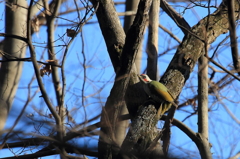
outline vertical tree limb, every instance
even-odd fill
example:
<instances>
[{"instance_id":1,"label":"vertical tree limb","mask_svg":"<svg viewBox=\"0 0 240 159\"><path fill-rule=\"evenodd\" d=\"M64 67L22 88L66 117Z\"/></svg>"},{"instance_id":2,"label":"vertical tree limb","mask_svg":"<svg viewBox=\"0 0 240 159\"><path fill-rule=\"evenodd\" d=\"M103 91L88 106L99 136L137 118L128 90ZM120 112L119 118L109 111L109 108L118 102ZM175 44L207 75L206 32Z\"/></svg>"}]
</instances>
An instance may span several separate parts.
<instances>
[{"instance_id":1,"label":"vertical tree limb","mask_svg":"<svg viewBox=\"0 0 240 159\"><path fill-rule=\"evenodd\" d=\"M6 122L7 117L12 106L13 101L18 85L22 72L23 62L19 61L15 61L13 62L6 62L1 64L0 74L1 78L0 79L0 116L0 130L3 129ZM6 23L5 32L6 34L15 35L23 37L27 37L26 36L27 25L26 27L27 19L27 5L26 1L8 0L6 3L5 25ZM24 58L26 51L26 43L21 40L15 38L9 37L5 37L4 42L3 51L9 55L7 56L3 56L3 60L11 59L16 58Z\"/></svg>"},{"instance_id":2,"label":"vertical tree limb","mask_svg":"<svg viewBox=\"0 0 240 159\"><path fill-rule=\"evenodd\" d=\"M57 60L55 54L54 42L55 40L54 36L55 32L55 18L58 14L58 12L62 2L59 0L60 1L55 1L55 4L53 8L52 7L50 11L47 9L49 8L47 2L45 5L46 14L47 26L47 36L48 42L47 40L48 48L48 56L49 60L53 60L54 62L51 63L57 63ZM60 142L63 142L63 139L65 135L65 128L64 124L65 116L65 110L64 103L61 101L65 101L61 98L63 98L62 90L60 82L60 80L58 72L58 67L56 67L52 66L52 81L54 86L56 97L57 104L59 116L60 116L60 122L57 129L57 135ZM64 147L60 147L60 155L62 159L64 159L66 154L65 148ZM65 68L60 68L63 69Z\"/></svg>"},{"instance_id":3,"label":"vertical tree limb","mask_svg":"<svg viewBox=\"0 0 240 159\"><path fill-rule=\"evenodd\" d=\"M48 41L47 40L48 48L48 56L49 60L57 60L55 54L56 54L54 46L55 37L54 39L55 29L55 18L58 14L58 11L61 5L61 1L56 1L54 6L55 7L51 8L50 12L48 11L50 14L46 14L47 26L47 31L48 37L47 35ZM61 103L62 93L61 89L59 76L58 72L58 68L53 66L52 67L52 79L55 91L57 103L58 108L59 107L61 107ZM50 7L47 7L44 9L48 8Z\"/></svg>"},{"instance_id":4,"label":"vertical tree limb","mask_svg":"<svg viewBox=\"0 0 240 159\"><path fill-rule=\"evenodd\" d=\"M236 26L235 22L236 20L235 15L234 11L235 13L235 3L238 3L238 6L240 2L238 1L235 2L235 0L229 0L227 1L228 5L228 11L229 27L230 36L231 46L232 56L234 68L237 70L239 77L240 75L240 62L239 58L238 45L236 31Z\"/></svg>"},{"instance_id":5,"label":"vertical tree limb","mask_svg":"<svg viewBox=\"0 0 240 159\"><path fill-rule=\"evenodd\" d=\"M211 159L212 157L212 155L210 149L211 148L208 139L208 59L203 55L199 58L198 73L198 132L201 137L203 142L202 146L198 147L200 148L200 153L202 158Z\"/></svg>"},{"instance_id":6,"label":"vertical tree limb","mask_svg":"<svg viewBox=\"0 0 240 159\"><path fill-rule=\"evenodd\" d=\"M148 55L147 64L147 73L150 78L150 79L155 80L157 79L157 74L158 66L157 62L158 58L158 31L159 19L159 15L160 7L159 9L160 4L160 0L154 0L151 6L149 14L149 21L148 34L147 51L146 51Z\"/></svg>"}]
</instances>

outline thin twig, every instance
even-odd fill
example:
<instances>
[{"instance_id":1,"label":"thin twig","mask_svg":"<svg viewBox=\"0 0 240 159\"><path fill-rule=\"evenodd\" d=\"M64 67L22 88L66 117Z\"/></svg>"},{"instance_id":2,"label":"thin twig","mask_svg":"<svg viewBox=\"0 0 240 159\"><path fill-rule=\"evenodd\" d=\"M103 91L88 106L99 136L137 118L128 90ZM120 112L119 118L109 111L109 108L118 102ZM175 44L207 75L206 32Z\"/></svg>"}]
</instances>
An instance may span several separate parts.
<instances>
[{"instance_id":1,"label":"thin twig","mask_svg":"<svg viewBox=\"0 0 240 159\"><path fill-rule=\"evenodd\" d=\"M9 130L8 132L4 138L2 144L1 143L0 148L1 150L4 146L8 138L8 137L13 130L16 126L20 119L24 113L26 109L26 108L30 102L36 95L38 91L35 91L35 92L31 97L30 93L31 95L31 85L34 80L35 77L33 76L29 84L28 85L28 96L24 105L20 113L15 121L13 125Z\"/></svg>"},{"instance_id":2,"label":"thin twig","mask_svg":"<svg viewBox=\"0 0 240 159\"><path fill-rule=\"evenodd\" d=\"M160 24L159 23L159 28L160 28L165 32L168 34L170 35L168 36L170 36L174 39L175 39L180 45L181 41L180 39L177 38L179 37L177 37L169 30Z\"/></svg>"},{"instance_id":3,"label":"thin twig","mask_svg":"<svg viewBox=\"0 0 240 159\"><path fill-rule=\"evenodd\" d=\"M48 95L46 91L42 82L42 79L39 71L39 67L36 58L36 54L34 48L33 44L32 46L31 33L31 16L30 18L32 3L33 5L33 0L31 0L30 3L28 12L27 27L27 39L30 51L32 61L35 73L40 90L42 94L42 96L45 102L53 116L55 120L57 125L60 123L60 118L56 111L55 110L53 106L48 97Z\"/></svg>"},{"instance_id":4,"label":"thin twig","mask_svg":"<svg viewBox=\"0 0 240 159\"><path fill-rule=\"evenodd\" d=\"M212 61L212 63L220 68L233 77L237 80L240 81L240 78L235 75L230 71L225 68L209 57L210 56L205 55L208 59L211 63Z\"/></svg>"}]
</instances>

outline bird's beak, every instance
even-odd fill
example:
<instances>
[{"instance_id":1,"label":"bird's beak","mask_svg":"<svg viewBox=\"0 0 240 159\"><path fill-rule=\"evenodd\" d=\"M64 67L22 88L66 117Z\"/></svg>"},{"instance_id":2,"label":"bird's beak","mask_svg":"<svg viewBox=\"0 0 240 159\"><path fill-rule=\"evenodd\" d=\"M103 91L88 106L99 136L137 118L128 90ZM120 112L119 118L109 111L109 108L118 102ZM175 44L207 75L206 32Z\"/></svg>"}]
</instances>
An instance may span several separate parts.
<instances>
[{"instance_id":1,"label":"bird's beak","mask_svg":"<svg viewBox=\"0 0 240 159\"><path fill-rule=\"evenodd\" d=\"M140 79L141 78L139 74L137 74L138 78Z\"/></svg>"}]
</instances>

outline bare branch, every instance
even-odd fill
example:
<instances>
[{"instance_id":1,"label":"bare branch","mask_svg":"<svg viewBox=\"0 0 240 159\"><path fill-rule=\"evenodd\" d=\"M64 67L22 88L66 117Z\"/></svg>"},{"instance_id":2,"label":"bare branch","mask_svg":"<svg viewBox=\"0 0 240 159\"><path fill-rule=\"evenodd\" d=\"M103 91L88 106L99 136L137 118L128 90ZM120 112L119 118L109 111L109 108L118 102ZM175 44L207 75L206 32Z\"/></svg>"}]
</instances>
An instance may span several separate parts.
<instances>
[{"instance_id":1,"label":"bare branch","mask_svg":"<svg viewBox=\"0 0 240 159\"><path fill-rule=\"evenodd\" d=\"M228 158L229 159L238 159L240 156L240 152L237 153L237 154L232 157Z\"/></svg>"},{"instance_id":2,"label":"bare branch","mask_svg":"<svg viewBox=\"0 0 240 159\"><path fill-rule=\"evenodd\" d=\"M167 0L161 0L161 4L160 4L162 9L171 17L180 28L183 32L185 34L187 34L191 27L190 26L185 20L185 19L176 12L166 1Z\"/></svg>"},{"instance_id":3,"label":"bare branch","mask_svg":"<svg viewBox=\"0 0 240 159\"><path fill-rule=\"evenodd\" d=\"M159 28L160 28L165 32L168 34L170 35L168 36L170 36L174 39L180 44L181 42L181 40L177 37L169 30L160 24L159 23Z\"/></svg>"},{"instance_id":4,"label":"bare branch","mask_svg":"<svg viewBox=\"0 0 240 159\"><path fill-rule=\"evenodd\" d=\"M229 24L230 38L231 44L232 56L234 68L236 69L239 75L240 75L240 66L238 47L236 31L235 20L236 22L235 17L235 3L240 3L239 1L231 0L226 1L228 2L228 14Z\"/></svg>"},{"instance_id":5,"label":"bare branch","mask_svg":"<svg viewBox=\"0 0 240 159\"><path fill-rule=\"evenodd\" d=\"M203 146L201 146L200 153L202 158L211 159L212 157L212 153L211 155L208 139L208 59L203 55L199 58L198 75L198 131L199 133L202 137L203 142Z\"/></svg>"},{"instance_id":6,"label":"bare branch","mask_svg":"<svg viewBox=\"0 0 240 159\"><path fill-rule=\"evenodd\" d=\"M31 7L33 3L33 0L31 0L29 7L28 13L27 26L27 35L28 43L30 50L31 57L35 73L38 83L40 90L41 90L42 96L45 102L52 114L55 120L57 125L59 125L60 121L60 118L56 111L55 111L54 107L50 101L48 97L48 95L46 91L42 82L41 76L39 70L39 69L36 58L36 54L34 48L32 44L31 37L31 16L30 18L31 11Z\"/></svg>"}]
</instances>

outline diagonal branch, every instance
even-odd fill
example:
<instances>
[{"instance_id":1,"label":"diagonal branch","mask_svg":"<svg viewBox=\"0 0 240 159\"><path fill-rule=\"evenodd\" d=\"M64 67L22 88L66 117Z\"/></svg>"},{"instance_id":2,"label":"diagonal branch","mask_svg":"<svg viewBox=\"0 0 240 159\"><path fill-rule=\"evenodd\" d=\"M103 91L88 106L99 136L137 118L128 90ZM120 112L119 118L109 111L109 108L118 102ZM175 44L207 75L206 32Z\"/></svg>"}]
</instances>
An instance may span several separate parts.
<instances>
[{"instance_id":1,"label":"diagonal branch","mask_svg":"<svg viewBox=\"0 0 240 159\"><path fill-rule=\"evenodd\" d=\"M95 0L90 0L96 10L97 5L98 7L96 13L101 30L107 47L108 52L112 62L115 72L120 68L120 59L122 51L123 46L125 42L125 34L120 22L119 18L113 4L112 0L106 0L106 2L99 1Z\"/></svg>"},{"instance_id":2,"label":"diagonal branch","mask_svg":"<svg viewBox=\"0 0 240 159\"><path fill-rule=\"evenodd\" d=\"M200 56L202 56L202 51L206 46L214 41L220 35L227 32L229 27L228 16L228 6L226 6L226 0L224 0L215 12L202 19L199 23L192 27L188 34L186 34L181 44L178 48L166 72L160 81L165 84L175 99L177 98L194 67ZM239 4L235 6L234 10L236 10L234 16L238 18ZM200 152L204 144L201 140L200 144L195 142L198 147ZM202 139L205 136L200 136L202 135L198 133L198 137ZM169 112L176 111L173 106ZM206 39L206 41L200 40L202 39Z\"/></svg>"},{"instance_id":3,"label":"diagonal branch","mask_svg":"<svg viewBox=\"0 0 240 159\"><path fill-rule=\"evenodd\" d=\"M184 34L187 34L188 32L191 28L184 18L175 11L166 1L167 0L161 0L161 4L160 5L161 7L172 19L180 28L182 30Z\"/></svg>"},{"instance_id":4,"label":"diagonal branch","mask_svg":"<svg viewBox=\"0 0 240 159\"><path fill-rule=\"evenodd\" d=\"M172 95L176 98L179 94L181 90L193 69L204 48L204 43L200 40L191 34L186 34L183 39L182 43L178 48L166 72L160 81L168 88ZM199 21L200 22L191 28L192 32L203 39L205 39L205 35L207 36L207 40L208 44L214 42L217 37L222 34L227 32L229 27L227 6L225 5L227 0L225 0L214 13L213 13ZM238 15L239 5L235 5L235 17L239 16ZM206 25L209 21L208 27L208 31L206 33Z\"/></svg>"}]
</instances>

